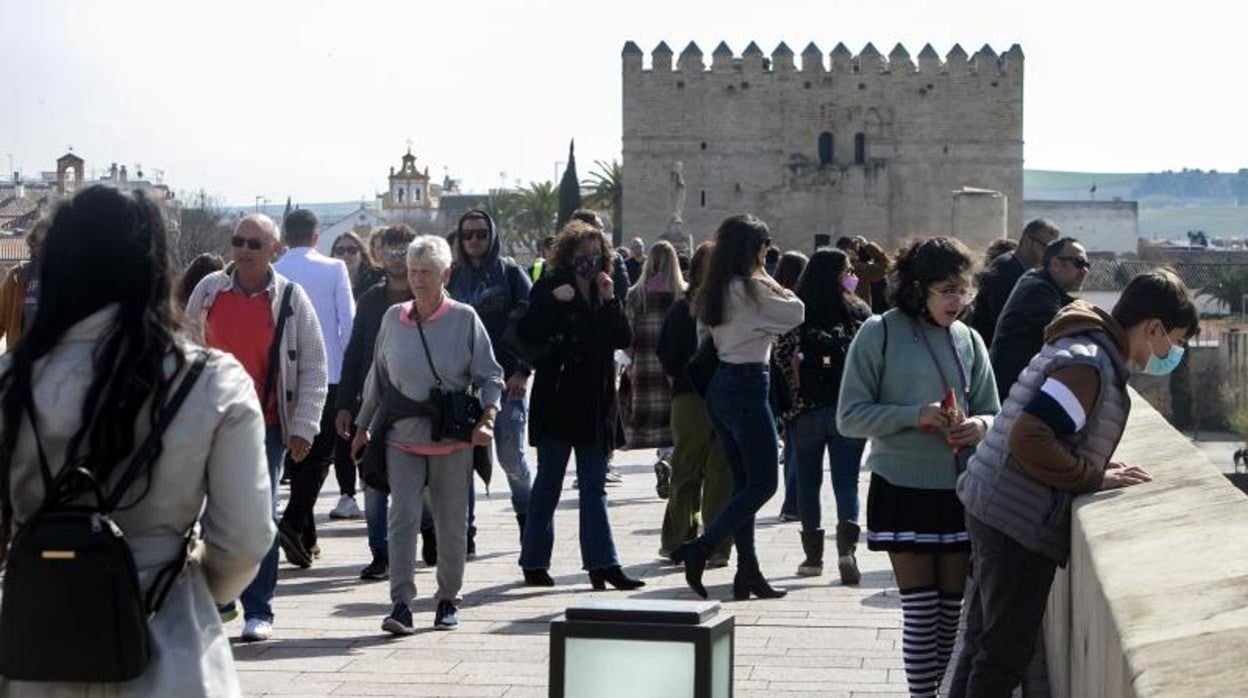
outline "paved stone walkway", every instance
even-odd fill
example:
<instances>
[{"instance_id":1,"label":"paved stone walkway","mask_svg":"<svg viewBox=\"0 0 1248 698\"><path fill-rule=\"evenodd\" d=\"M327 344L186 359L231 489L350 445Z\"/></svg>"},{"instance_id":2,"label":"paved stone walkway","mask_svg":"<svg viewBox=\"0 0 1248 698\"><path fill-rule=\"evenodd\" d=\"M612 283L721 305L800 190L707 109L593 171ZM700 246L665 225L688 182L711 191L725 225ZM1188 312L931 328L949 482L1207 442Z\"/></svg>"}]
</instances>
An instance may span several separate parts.
<instances>
[{"instance_id":1,"label":"paved stone walkway","mask_svg":"<svg viewBox=\"0 0 1248 698\"><path fill-rule=\"evenodd\" d=\"M323 557L309 571L281 564L274 637L270 642L234 646L238 669L247 695L422 696L472 696L518 698L546 696L549 622L569 604L594 595L625 596L623 592L592 592L578 560L576 499L569 474L556 520L556 547L551 573L558 585L553 589L524 588L517 565L518 537L502 472L496 470L492 495L477 490L478 559L468 564L458 631L433 632L433 571L420 566L416 577L421 600L415 611L418 634L396 639L380 631L380 622L389 610L387 582L360 582L357 574L368 559L363 521L329 522L324 515L333 506L337 487L331 473L317 511ZM795 578L802 556L796 523L778 523L780 496L779 492L759 516L758 545L763 569L773 581L790 589L788 598L772 601L725 602L721 611L736 617L735 695L773 698L791 694L827 696L906 695L900 650L901 617L896 588L884 554L859 549L862 585L841 587L835 573L835 543L829 539L823 578ZM649 599L696 599L684 584L680 567L662 566L656 559L664 502L655 497L651 450L616 454L624 484L609 489L611 518L617 546L628 572L645 578L648 586L626 596ZM733 568L707 571L706 582L712 598L730 599ZM829 484L824 485L825 521L834 510ZM235 637L242 628L237 620L228 628Z\"/></svg>"}]
</instances>

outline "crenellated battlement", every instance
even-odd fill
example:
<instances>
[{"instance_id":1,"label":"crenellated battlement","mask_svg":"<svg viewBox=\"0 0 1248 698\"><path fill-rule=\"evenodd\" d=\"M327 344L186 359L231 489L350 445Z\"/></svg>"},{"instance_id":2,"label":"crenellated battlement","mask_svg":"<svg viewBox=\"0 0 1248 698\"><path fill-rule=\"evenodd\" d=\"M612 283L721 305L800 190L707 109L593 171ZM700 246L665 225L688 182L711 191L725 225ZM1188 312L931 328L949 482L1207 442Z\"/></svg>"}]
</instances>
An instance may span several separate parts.
<instances>
[{"instance_id":1,"label":"crenellated battlement","mask_svg":"<svg viewBox=\"0 0 1248 698\"><path fill-rule=\"evenodd\" d=\"M645 54L635 42L627 41L622 52L624 73L668 74L676 72L690 74L707 72L727 74L764 73L783 74L800 72L806 74L836 73L865 75L966 74L1013 76L1023 73L1024 55L1017 43L1000 55L987 43L973 54L969 54L957 43L942 58L930 44L925 45L915 60L902 44L896 44L886 56L870 42L855 55L841 42L826 56L815 42L810 42L800 54L800 66L795 60L795 52L783 41L767 57L754 41L739 56L722 40L712 53L710 65L705 64L703 52L695 42L690 42L680 53L674 66L673 51L662 41L650 54L648 64Z\"/></svg>"}]
</instances>

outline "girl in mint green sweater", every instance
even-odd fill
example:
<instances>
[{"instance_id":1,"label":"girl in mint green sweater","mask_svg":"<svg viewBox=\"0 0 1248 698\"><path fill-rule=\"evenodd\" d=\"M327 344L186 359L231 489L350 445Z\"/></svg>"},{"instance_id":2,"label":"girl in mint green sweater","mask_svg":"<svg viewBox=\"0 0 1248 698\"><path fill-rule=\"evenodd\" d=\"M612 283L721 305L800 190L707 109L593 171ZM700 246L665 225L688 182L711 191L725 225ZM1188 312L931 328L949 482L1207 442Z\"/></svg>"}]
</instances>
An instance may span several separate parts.
<instances>
[{"instance_id":1,"label":"girl in mint green sweater","mask_svg":"<svg viewBox=\"0 0 1248 698\"><path fill-rule=\"evenodd\" d=\"M837 427L841 435L870 439L866 465L872 473L867 503L867 548L888 551L900 591L904 621L903 651L911 696L935 696L955 642L967 571L970 545L961 504L953 491L957 476L970 451L982 439L999 407L992 370L982 337L957 319L975 295L970 280L974 260L964 245L955 239L938 237L914 242L898 255L890 285L894 310L868 320L858 331L849 349L838 402Z\"/></svg>"}]
</instances>

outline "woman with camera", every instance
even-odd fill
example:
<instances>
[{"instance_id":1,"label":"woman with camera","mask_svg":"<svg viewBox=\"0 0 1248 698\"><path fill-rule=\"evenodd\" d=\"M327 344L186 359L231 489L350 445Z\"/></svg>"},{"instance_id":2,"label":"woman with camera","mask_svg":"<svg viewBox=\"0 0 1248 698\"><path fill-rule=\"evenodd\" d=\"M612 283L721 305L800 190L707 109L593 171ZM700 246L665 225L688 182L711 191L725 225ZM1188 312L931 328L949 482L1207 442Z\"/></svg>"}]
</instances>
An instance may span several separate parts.
<instances>
[{"instance_id":1,"label":"woman with camera","mask_svg":"<svg viewBox=\"0 0 1248 698\"><path fill-rule=\"evenodd\" d=\"M487 446L492 442L494 417L498 410L503 387L502 369L495 359L487 331L472 307L451 300L445 290L453 257L446 240L435 236L418 236L407 250L408 279L415 300L391 307L385 314L376 341L376 355L365 386L363 402L356 420L358 430L351 450L358 456L371 438L385 440L385 475L391 494L388 534L392 610L381 628L398 636L414 634L411 607L416 591L414 582L416 545L422 510L422 491L427 483L434 516L438 551L435 629L448 630L458 627L457 603L465 566L468 495L473 469L473 446ZM463 404L480 400L480 415L474 424L465 425Z\"/></svg>"}]
</instances>

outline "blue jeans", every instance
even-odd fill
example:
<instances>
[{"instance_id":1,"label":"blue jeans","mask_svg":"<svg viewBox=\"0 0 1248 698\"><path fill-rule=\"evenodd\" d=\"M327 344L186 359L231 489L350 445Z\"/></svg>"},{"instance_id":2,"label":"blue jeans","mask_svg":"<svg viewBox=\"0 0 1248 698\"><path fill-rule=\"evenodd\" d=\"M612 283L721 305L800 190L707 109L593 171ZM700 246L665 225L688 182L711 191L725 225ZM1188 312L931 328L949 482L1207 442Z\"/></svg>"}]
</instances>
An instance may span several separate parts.
<instances>
[{"instance_id":1,"label":"blue jeans","mask_svg":"<svg viewBox=\"0 0 1248 698\"><path fill-rule=\"evenodd\" d=\"M807 411L797 416L788 427L789 441L785 448L794 450L796 463L797 503L803 531L813 531L821 528L821 511L820 496L823 479L822 463L825 450L829 453L832 482L836 503L838 521L856 522L859 514L858 479L861 458L866 444L865 440L842 436L836 431L834 406L824 406Z\"/></svg>"},{"instance_id":2,"label":"blue jeans","mask_svg":"<svg viewBox=\"0 0 1248 698\"><path fill-rule=\"evenodd\" d=\"M544 570L549 568L554 539L554 514L558 504L569 458L575 449L579 489L579 538L583 569L590 570L619 565L608 518L605 478L607 469L606 451L602 445L575 445L567 441L544 439L537 444L538 467L522 541L520 565L525 570Z\"/></svg>"},{"instance_id":3,"label":"blue jeans","mask_svg":"<svg viewBox=\"0 0 1248 698\"><path fill-rule=\"evenodd\" d=\"M365 517L369 549L375 559L388 560L388 529L389 495L364 485ZM434 524L430 507L426 506L422 508L421 523L421 532L433 530Z\"/></svg>"},{"instance_id":4,"label":"blue jeans","mask_svg":"<svg viewBox=\"0 0 1248 698\"><path fill-rule=\"evenodd\" d=\"M767 364L738 364L720 363L710 383L706 397L709 414L733 477L734 489L732 497L719 514L707 527L703 537L707 547L713 548L731 535L737 548L739 565L757 565L754 525L756 512L774 495L778 484L778 438L773 414L768 401L769 377Z\"/></svg>"},{"instance_id":5,"label":"blue jeans","mask_svg":"<svg viewBox=\"0 0 1248 698\"><path fill-rule=\"evenodd\" d=\"M797 497L796 454L793 443L793 431L791 426L786 426L785 435L783 470L784 478L784 496L781 507L781 514L795 517L799 514Z\"/></svg>"},{"instance_id":6,"label":"blue jeans","mask_svg":"<svg viewBox=\"0 0 1248 698\"><path fill-rule=\"evenodd\" d=\"M256 618L271 622L274 618L271 605L277 586L279 554L279 545L276 535L273 544L263 560L255 577L242 593L240 597L244 610L244 618L248 620ZM285 451L280 426L271 426L266 429L265 448L270 478L274 519L276 524L277 512L278 487Z\"/></svg>"},{"instance_id":7,"label":"blue jeans","mask_svg":"<svg viewBox=\"0 0 1248 698\"><path fill-rule=\"evenodd\" d=\"M364 505L368 544L374 559L388 559L388 512L389 494L364 485Z\"/></svg>"},{"instance_id":8,"label":"blue jeans","mask_svg":"<svg viewBox=\"0 0 1248 698\"><path fill-rule=\"evenodd\" d=\"M522 516L527 514L532 491L531 472L526 458L525 445L527 430L528 411L525 399L514 400L504 397L500 411L495 422L495 446L499 463L506 475L511 494L511 502L514 513Z\"/></svg>"}]
</instances>

